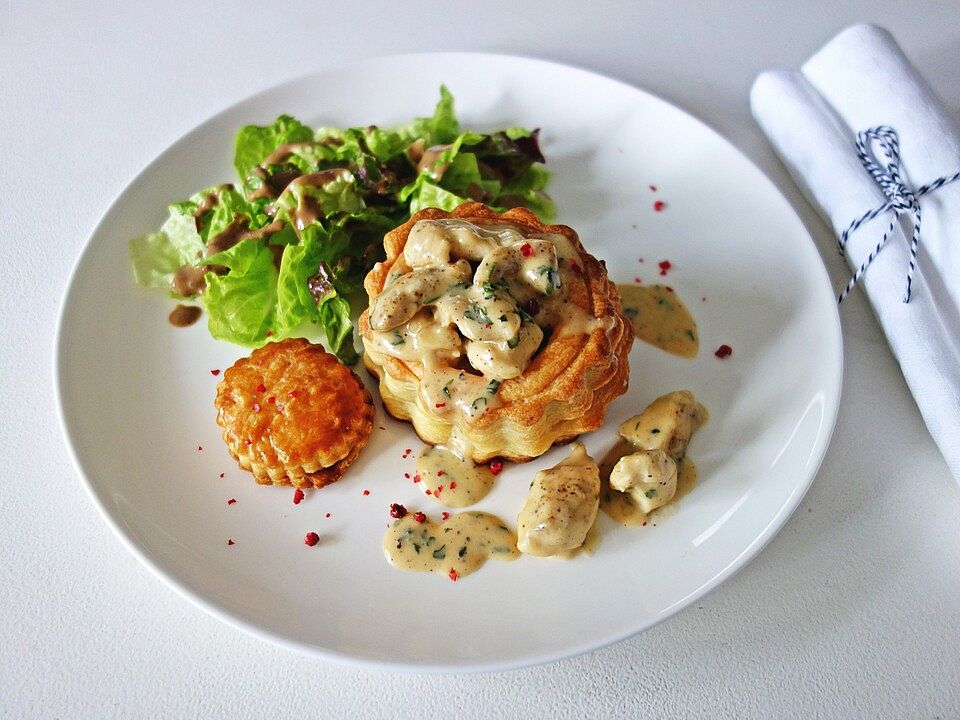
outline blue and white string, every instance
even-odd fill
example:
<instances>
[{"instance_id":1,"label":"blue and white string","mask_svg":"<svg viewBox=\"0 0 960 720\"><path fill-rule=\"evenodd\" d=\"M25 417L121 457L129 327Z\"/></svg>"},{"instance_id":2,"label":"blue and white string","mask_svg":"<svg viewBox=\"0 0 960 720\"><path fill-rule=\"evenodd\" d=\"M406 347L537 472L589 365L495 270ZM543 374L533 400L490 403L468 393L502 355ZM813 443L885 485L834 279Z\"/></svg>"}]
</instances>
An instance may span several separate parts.
<instances>
[{"instance_id":1,"label":"blue and white string","mask_svg":"<svg viewBox=\"0 0 960 720\"><path fill-rule=\"evenodd\" d=\"M837 300L840 304L852 290L885 244L899 221L901 215L907 212L913 213L914 223L910 246L910 257L903 302L909 302L920 240L921 214L919 198L959 179L960 172L939 178L914 190L904 180L901 173L899 140L896 132L890 126L878 126L858 133L857 144L857 154L864 167L879 185L888 200L885 204L866 213L852 222L840 237L838 242L840 255L844 255L848 237L862 225L882 214L893 211L894 215L885 233L874 249L856 271ZM884 158L878 160L871 149L874 142L882 151Z\"/></svg>"}]
</instances>

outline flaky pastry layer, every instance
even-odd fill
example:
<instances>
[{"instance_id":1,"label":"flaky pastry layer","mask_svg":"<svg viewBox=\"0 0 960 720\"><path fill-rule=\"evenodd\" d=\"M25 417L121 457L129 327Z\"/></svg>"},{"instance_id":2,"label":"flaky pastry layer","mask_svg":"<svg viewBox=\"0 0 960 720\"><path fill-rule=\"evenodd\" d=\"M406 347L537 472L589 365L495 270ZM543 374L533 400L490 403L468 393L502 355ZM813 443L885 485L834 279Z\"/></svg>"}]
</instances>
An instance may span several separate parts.
<instances>
[{"instance_id":1,"label":"flaky pastry layer","mask_svg":"<svg viewBox=\"0 0 960 720\"><path fill-rule=\"evenodd\" d=\"M216 393L217 420L230 453L242 468L251 472L258 483L319 488L338 480L361 452L371 434L374 415L372 399L356 375L320 346L298 338L270 343L239 360L225 372Z\"/></svg>"}]
</instances>

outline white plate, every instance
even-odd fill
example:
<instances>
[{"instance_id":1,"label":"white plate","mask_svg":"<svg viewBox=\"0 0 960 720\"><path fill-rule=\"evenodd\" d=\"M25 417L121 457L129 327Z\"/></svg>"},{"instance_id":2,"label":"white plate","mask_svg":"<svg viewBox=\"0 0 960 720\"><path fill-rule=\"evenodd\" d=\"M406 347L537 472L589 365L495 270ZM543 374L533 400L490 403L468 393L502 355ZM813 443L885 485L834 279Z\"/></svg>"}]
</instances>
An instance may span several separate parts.
<instances>
[{"instance_id":1,"label":"white plate","mask_svg":"<svg viewBox=\"0 0 960 720\"><path fill-rule=\"evenodd\" d=\"M159 156L121 194L92 235L73 273L60 318L56 376L62 424L80 474L106 520L137 557L180 592L222 620L284 646L338 660L428 670L491 670L549 661L596 648L645 630L701 597L748 562L781 527L799 503L819 467L834 426L841 384L841 341L835 301L821 259L799 220L772 184L727 142L689 115L643 91L585 71L535 60L475 54L429 54L376 59L290 82L246 100L200 125ZM283 111L315 124L391 124L431 112L441 81L452 89L464 127L540 126L560 221L573 226L618 281L657 282L657 262L668 258L674 266L667 279L692 308L703 339L698 359L681 360L638 342L632 352L630 391L611 406L606 427L584 439L597 457L613 444L618 423L666 391L689 387L710 410L711 422L696 434L688 452L700 468L701 482L679 505L679 513L655 527L621 528L604 517L602 544L594 556L565 561L524 557L513 563L494 562L454 584L443 575L403 573L387 566L380 547L391 501L439 514L440 508L401 476L414 465L400 453L420 446L409 426L378 416L380 429L344 480L292 505L292 490L257 486L229 460L214 421L212 368L227 368L244 350L211 340L203 323L184 330L167 325L170 300L134 285L126 249L127 240L161 225L167 203L232 177L232 137L243 123L267 123ZM531 465L509 467L479 507L514 521L535 469L557 462L568 451L558 448ZM724 342L735 349L731 359L719 361L712 352ZM324 538L316 548L305 547L302 536L313 529ZM656 198L668 203L661 213L651 209Z\"/></svg>"}]
</instances>

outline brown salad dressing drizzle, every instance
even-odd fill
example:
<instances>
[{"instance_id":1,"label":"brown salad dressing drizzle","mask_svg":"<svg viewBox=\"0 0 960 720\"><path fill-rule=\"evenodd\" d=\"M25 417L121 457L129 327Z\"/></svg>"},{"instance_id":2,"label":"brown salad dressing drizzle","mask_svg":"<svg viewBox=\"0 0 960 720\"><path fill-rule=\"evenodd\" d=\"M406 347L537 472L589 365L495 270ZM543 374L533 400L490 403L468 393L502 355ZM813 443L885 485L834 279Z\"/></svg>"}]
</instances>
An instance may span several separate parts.
<instances>
[{"instance_id":1,"label":"brown salad dressing drizzle","mask_svg":"<svg viewBox=\"0 0 960 720\"><path fill-rule=\"evenodd\" d=\"M623 310L633 325L636 338L653 345L669 353L686 358L694 358L699 352L699 336L696 323L688 309L673 290L663 285L643 285L621 284L617 286L621 294Z\"/></svg>"},{"instance_id":2,"label":"brown salad dressing drizzle","mask_svg":"<svg viewBox=\"0 0 960 720\"><path fill-rule=\"evenodd\" d=\"M169 315L169 320L170 324L176 327L186 327L194 324L201 316L202 312L200 308L196 306L177 304Z\"/></svg>"}]
</instances>

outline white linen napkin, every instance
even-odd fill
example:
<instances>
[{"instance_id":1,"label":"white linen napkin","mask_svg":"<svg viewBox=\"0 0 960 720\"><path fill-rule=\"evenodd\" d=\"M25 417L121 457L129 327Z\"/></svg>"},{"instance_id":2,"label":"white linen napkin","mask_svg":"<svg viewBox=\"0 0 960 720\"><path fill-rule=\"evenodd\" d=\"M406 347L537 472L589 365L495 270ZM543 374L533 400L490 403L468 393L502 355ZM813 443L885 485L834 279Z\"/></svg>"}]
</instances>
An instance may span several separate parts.
<instances>
[{"instance_id":1,"label":"white linen napkin","mask_svg":"<svg viewBox=\"0 0 960 720\"><path fill-rule=\"evenodd\" d=\"M770 71L759 75L750 92L753 115L805 194L839 236L855 218L883 204L887 199L856 156L856 133L880 125L889 125L899 134L901 166L907 183L913 188L960 170L960 130L938 97L919 74L887 31L871 25L857 25L840 33L796 71ZM906 214L896 229L854 292L865 291L932 436L960 484L960 180L921 197L922 225L918 263L909 304L904 302L913 216ZM887 229L894 214L887 213L867 223L849 237L846 256L852 269L859 267Z\"/></svg>"}]
</instances>

